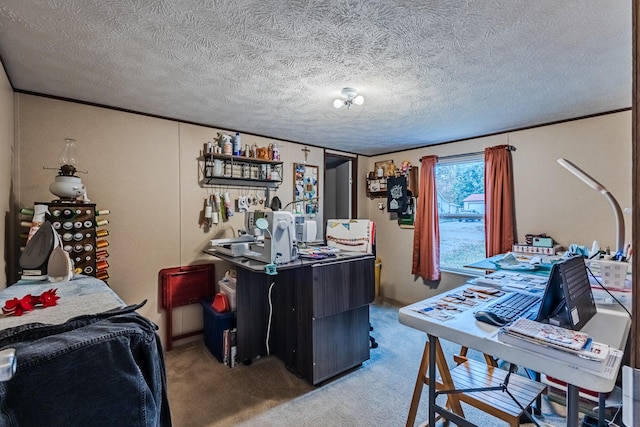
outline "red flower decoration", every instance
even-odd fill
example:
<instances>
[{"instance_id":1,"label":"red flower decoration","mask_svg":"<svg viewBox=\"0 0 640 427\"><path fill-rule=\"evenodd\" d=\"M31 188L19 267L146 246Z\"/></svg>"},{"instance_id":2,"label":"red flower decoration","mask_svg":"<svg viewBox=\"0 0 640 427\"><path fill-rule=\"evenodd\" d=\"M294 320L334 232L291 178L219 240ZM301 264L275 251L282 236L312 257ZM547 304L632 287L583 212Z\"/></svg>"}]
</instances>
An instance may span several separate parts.
<instances>
[{"instance_id":1,"label":"red flower decoration","mask_svg":"<svg viewBox=\"0 0 640 427\"><path fill-rule=\"evenodd\" d=\"M53 306L57 305L57 301L58 301L60 297L56 295L56 293L57 289L50 289L52 290L45 291L40 297L40 303L43 307L44 308Z\"/></svg>"},{"instance_id":2,"label":"red flower decoration","mask_svg":"<svg viewBox=\"0 0 640 427\"><path fill-rule=\"evenodd\" d=\"M26 312L34 310L35 307L42 307L44 308L57 305L57 300L60 298L56 294L57 289L51 289L38 296L33 296L29 293L20 299L16 298L7 301L2 309L2 313L7 316L9 315L20 316Z\"/></svg>"}]
</instances>

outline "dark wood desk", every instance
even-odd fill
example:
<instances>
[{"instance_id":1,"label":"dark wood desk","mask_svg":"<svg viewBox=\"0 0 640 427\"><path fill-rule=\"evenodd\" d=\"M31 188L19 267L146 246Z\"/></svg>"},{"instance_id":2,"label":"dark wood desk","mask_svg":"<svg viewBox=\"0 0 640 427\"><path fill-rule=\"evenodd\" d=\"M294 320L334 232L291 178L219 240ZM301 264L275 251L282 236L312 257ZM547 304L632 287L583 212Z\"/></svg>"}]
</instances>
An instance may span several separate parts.
<instances>
[{"instance_id":1,"label":"dark wood desk","mask_svg":"<svg viewBox=\"0 0 640 427\"><path fill-rule=\"evenodd\" d=\"M273 354L281 358L289 368L313 384L317 384L358 365L369 359L369 304L374 298L374 256L366 253L340 253L337 257L320 260L300 260L277 267L278 274L271 276L264 272L264 263L240 257L233 257L207 250L206 252L228 262L237 270L236 296L237 354L238 361L248 361L262 355ZM268 348L266 335L269 331Z\"/></svg>"}]
</instances>

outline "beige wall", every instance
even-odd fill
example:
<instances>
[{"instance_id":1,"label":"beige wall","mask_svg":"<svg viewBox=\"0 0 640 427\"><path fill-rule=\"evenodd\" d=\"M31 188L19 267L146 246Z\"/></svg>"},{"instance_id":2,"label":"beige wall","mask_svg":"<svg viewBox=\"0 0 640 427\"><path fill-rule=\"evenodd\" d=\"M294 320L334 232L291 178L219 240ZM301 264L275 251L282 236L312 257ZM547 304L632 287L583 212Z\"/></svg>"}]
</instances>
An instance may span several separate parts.
<instances>
[{"instance_id":1,"label":"beige wall","mask_svg":"<svg viewBox=\"0 0 640 427\"><path fill-rule=\"evenodd\" d=\"M372 170L375 161L392 160L398 165L406 159L416 166L423 155L434 154L441 156L482 151L485 147L510 143L518 149L513 154L517 232L519 241L523 241L526 233L547 233L565 247L573 243L590 247L594 239L602 246L615 246L615 223L612 209L604 197L584 184L559 165L556 160L562 156L578 165L606 187L618 201L623 209L631 206L631 112L627 111L489 137L370 158L366 170ZM443 272L441 282L424 284L422 279L411 276L413 229L399 229L395 215L377 209L378 199L368 200L368 212L377 225L377 254L382 259L381 280L381 296L405 303L411 303L455 287L465 282L470 277ZM631 241L631 216L625 215L627 243Z\"/></svg>"},{"instance_id":2,"label":"beige wall","mask_svg":"<svg viewBox=\"0 0 640 427\"><path fill-rule=\"evenodd\" d=\"M57 168L58 157L63 146L63 138L71 137L77 140L78 169L88 171L87 175L79 174L87 188L89 197L98 209L109 209L109 284L128 304L149 300L140 312L155 322L164 330L164 311L160 306L157 279L159 269L206 262L219 262L202 252L210 239L233 236L244 224L242 215L237 214L227 222L207 231L198 225L205 200L211 189L201 188L198 183L199 164L197 160L206 141L211 139L221 130L30 95L16 94L16 115L19 124L15 140L20 150L18 175L21 183L16 189L19 207L31 207L35 201L50 201L56 198L47 190L56 174L56 170L43 170L43 166ZM271 196L277 195L284 205L293 199L293 163L304 161L303 145L283 142L242 134L243 143L264 146L274 142L278 143L284 170L283 183ZM199 304L174 310L174 334L200 328L203 312ZM324 151L311 147L307 163L320 166L324 164ZM253 189L228 187L232 197L248 192L253 193ZM227 267L223 264L217 264L216 276L222 277ZM215 191L223 191L227 187L216 187Z\"/></svg>"},{"instance_id":3,"label":"beige wall","mask_svg":"<svg viewBox=\"0 0 640 427\"><path fill-rule=\"evenodd\" d=\"M0 255L5 262L5 266L12 261L12 248L9 242L6 225L10 222L10 214L12 198L11 195L11 188L14 152L14 97L12 89L5 72L0 63L0 154L0 197L0 211L2 214L0 232L0 240L5 243L0 248ZM0 289L5 288L7 284L6 274L0 274Z\"/></svg>"},{"instance_id":4,"label":"beige wall","mask_svg":"<svg viewBox=\"0 0 640 427\"><path fill-rule=\"evenodd\" d=\"M149 302L140 312L164 328L164 312L159 305L157 277L159 269L204 262L217 262L217 277L224 275L226 266L201 252L210 239L233 235L243 225L240 215L208 232L198 225L205 198L210 190L198 185L198 157L203 144L220 130L24 94L16 94L16 151L19 155L14 180L18 207L32 206L34 201L49 201L55 198L47 189L56 172L41 167L56 167L64 136L78 140L79 169L90 172L81 176L88 189L88 195L98 208L110 209L109 285L128 303ZM358 217L376 220L378 256L382 259L381 296L405 303L416 301L464 283L468 276L444 273L440 284L425 284L410 274L413 230L399 228L394 216L377 209L377 199L366 198L364 177L375 161L393 159L397 165L407 158L415 165L424 154L446 155L482 151L485 147L509 142L518 148L513 154L516 192L517 237L523 241L524 234L545 232L563 244L577 243L589 246L595 238L603 245L614 245L614 224L610 207L604 198L583 184L556 163L556 158L565 157L579 165L608 187L624 209L631 204L631 112L624 112L485 138L369 158L358 156ZM243 144L256 142L260 147L277 141L284 164L284 182L276 194L285 205L292 200L293 163L304 161L303 145L244 135ZM178 333L197 328L201 325L201 309L197 305L174 310L174 331ZM324 162L322 149L312 148L307 163L321 166ZM0 105L10 106L12 97L9 89L4 100ZM232 198L248 190L231 187ZM14 128L3 124L0 131L9 135ZM627 236L630 241L631 225L627 215ZM2 179L11 180L2 169Z\"/></svg>"}]
</instances>

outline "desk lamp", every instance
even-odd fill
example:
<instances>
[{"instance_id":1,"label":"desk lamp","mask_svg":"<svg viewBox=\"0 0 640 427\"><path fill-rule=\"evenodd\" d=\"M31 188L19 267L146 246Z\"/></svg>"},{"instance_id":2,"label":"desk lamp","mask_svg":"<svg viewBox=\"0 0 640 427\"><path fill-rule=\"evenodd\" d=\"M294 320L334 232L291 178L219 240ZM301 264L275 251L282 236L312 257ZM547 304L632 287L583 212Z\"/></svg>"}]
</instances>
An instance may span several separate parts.
<instances>
[{"instance_id":1,"label":"desk lamp","mask_svg":"<svg viewBox=\"0 0 640 427\"><path fill-rule=\"evenodd\" d=\"M616 229L617 233L616 238L616 247L615 259L620 260L624 252L624 242L625 234L624 221L621 209L617 201L609 191L602 185L573 163L563 158L561 158L556 161L590 187L604 196L608 201L613 209L616 222Z\"/></svg>"},{"instance_id":2,"label":"desk lamp","mask_svg":"<svg viewBox=\"0 0 640 427\"><path fill-rule=\"evenodd\" d=\"M270 254L273 250L273 236L269 228L269 222L264 218L258 218L255 223L256 227L263 231L267 231L270 237L270 241L271 249L269 252ZM266 274L271 275L277 275L276 263L272 261L270 264L265 265L265 270ZM272 253L272 259L276 259L275 258Z\"/></svg>"}]
</instances>

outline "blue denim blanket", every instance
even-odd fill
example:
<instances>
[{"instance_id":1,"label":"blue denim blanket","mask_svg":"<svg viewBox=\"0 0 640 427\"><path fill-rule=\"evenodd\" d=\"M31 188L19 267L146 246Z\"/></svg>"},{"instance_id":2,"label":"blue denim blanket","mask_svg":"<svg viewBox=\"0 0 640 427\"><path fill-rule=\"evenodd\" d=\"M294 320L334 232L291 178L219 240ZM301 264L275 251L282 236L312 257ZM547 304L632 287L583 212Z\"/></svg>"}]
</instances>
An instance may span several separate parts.
<instances>
[{"instance_id":1,"label":"blue denim blanket","mask_svg":"<svg viewBox=\"0 0 640 427\"><path fill-rule=\"evenodd\" d=\"M123 307L122 301L103 283L94 279L57 284L62 302L88 296L105 300L104 308L116 303L105 312L80 313L79 317L71 313L71 305L65 305L64 315L67 319L49 324L42 324L42 314L59 306L35 310L19 317L26 319L30 317L38 323L27 323L0 330L0 350L13 347L16 351L17 369L12 379L0 383L0 426L171 426L171 420L166 389L166 377L162 348L155 324L134 312L139 306ZM46 290L55 284L41 283L15 285L0 292L0 301Z\"/></svg>"}]
</instances>

